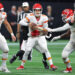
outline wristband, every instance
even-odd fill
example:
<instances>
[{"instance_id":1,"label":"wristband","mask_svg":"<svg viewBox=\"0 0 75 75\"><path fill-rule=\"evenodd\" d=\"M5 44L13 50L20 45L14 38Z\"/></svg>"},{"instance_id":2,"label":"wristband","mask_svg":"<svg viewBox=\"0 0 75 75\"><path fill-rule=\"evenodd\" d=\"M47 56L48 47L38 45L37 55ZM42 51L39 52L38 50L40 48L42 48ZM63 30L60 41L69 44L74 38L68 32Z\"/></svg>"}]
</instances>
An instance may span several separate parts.
<instances>
[{"instance_id":1,"label":"wristband","mask_svg":"<svg viewBox=\"0 0 75 75\"><path fill-rule=\"evenodd\" d=\"M11 36L14 36L14 33L12 31Z\"/></svg>"}]
</instances>

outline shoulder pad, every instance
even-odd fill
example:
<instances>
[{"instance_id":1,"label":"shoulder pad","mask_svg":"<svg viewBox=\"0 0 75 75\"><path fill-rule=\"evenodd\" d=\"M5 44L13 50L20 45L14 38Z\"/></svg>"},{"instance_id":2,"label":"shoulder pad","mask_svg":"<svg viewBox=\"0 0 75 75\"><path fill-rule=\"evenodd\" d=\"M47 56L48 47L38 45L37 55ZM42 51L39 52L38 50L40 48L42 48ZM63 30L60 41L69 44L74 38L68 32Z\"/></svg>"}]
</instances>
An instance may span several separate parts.
<instances>
[{"instance_id":1,"label":"shoulder pad","mask_svg":"<svg viewBox=\"0 0 75 75\"><path fill-rule=\"evenodd\" d=\"M6 18L7 16L6 12L2 12L3 17Z\"/></svg>"},{"instance_id":2,"label":"shoulder pad","mask_svg":"<svg viewBox=\"0 0 75 75\"><path fill-rule=\"evenodd\" d=\"M31 13L30 12L30 16L33 16L35 14Z\"/></svg>"}]
</instances>

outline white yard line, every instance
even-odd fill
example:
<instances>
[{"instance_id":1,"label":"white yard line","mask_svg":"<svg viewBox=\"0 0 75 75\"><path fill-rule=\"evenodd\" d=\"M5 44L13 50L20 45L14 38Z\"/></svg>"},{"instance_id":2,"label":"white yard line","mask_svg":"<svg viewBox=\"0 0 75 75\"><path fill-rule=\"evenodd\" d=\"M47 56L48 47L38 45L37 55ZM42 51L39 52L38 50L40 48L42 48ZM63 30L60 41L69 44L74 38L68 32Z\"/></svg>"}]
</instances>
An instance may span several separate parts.
<instances>
[{"instance_id":1,"label":"white yard line","mask_svg":"<svg viewBox=\"0 0 75 75\"><path fill-rule=\"evenodd\" d=\"M66 45L67 43L68 42L62 43L49 43L48 41L48 45ZM12 46L18 46L20 44L18 43L8 43L9 47L10 46L14 45Z\"/></svg>"}]
</instances>

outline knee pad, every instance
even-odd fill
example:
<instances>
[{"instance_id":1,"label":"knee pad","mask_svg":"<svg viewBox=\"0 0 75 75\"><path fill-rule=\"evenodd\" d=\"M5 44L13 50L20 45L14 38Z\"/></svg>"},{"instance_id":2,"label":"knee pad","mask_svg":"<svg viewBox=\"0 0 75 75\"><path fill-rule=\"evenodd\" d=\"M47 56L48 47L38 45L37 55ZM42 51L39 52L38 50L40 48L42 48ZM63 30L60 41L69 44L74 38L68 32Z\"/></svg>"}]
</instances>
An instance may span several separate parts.
<instances>
[{"instance_id":1,"label":"knee pad","mask_svg":"<svg viewBox=\"0 0 75 75\"><path fill-rule=\"evenodd\" d=\"M9 52L9 48L3 50L4 53L8 53Z\"/></svg>"},{"instance_id":2,"label":"knee pad","mask_svg":"<svg viewBox=\"0 0 75 75\"><path fill-rule=\"evenodd\" d=\"M67 58L68 57L68 53L66 52L62 52L62 58Z\"/></svg>"},{"instance_id":3,"label":"knee pad","mask_svg":"<svg viewBox=\"0 0 75 75\"><path fill-rule=\"evenodd\" d=\"M30 51L26 51L25 54L27 57L29 55Z\"/></svg>"},{"instance_id":4,"label":"knee pad","mask_svg":"<svg viewBox=\"0 0 75 75\"><path fill-rule=\"evenodd\" d=\"M48 49L45 48L39 51L42 53L44 53L48 52Z\"/></svg>"},{"instance_id":5,"label":"knee pad","mask_svg":"<svg viewBox=\"0 0 75 75\"><path fill-rule=\"evenodd\" d=\"M25 52L29 51L29 52L33 49L30 47L26 47L26 48Z\"/></svg>"}]
</instances>

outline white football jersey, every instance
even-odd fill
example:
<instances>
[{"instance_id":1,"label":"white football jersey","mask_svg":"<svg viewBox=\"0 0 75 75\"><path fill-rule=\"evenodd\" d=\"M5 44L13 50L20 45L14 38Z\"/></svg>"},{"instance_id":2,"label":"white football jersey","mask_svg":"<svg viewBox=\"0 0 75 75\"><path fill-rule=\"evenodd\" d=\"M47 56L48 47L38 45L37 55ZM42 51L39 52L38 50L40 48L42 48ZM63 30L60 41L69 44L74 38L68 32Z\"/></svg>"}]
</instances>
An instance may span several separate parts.
<instances>
[{"instance_id":1,"label":"white football jersey","mask_svg":"<svg viewBox=\"0 0 75 75\"><path fill-rule=\"evenodd\" d=\"M40 27L44 28L48 28L48 17L45 15L41 14L40 18L38 19L36 19L35 15L33 13L29 13L31 14L28 14L26 18L22 19L19 23L19 24L24 26L28 26L29 23L34 23L38 25ZM35 30L33 31L30 27L29 29L29 33L28 36L38 36L43 34L39 31L37 30Z\"/></svg>"},{"instance_id":2,"label":"white football jersey","mask_svg":"<svg viewBox=\"0 0 75 75\"><path fill-rule=\"evenodd\" d=\"M70 40L75 41L75 22L73 25L70 25L69 24L71 33ZM70 19L74 19L74 16L71 16Z\"/></svg>"},{"instance_id":3,"label":"white football jersey","mask_svg":"<svg viewBox=\"0 0 75 75\"><path fill-rule=\"evenodd\" d=\"M1 26L3 22L7 16L6 12L1 12L0 15L0 29L1 27Z\"/></svg>"},{"instance_id":4,"label":"white football jersey","mask_svg":"<svg viewBox=\"0 0 75 75\"><path fill-rule=\"evenodd\" d=\"M70 39L74 41L75 41L75 22L71 27L70 25L71 34Z\"/></svg>"},{"instance_id":5,"label":"white football jersey","mask_svg":"<svg viewBox=\"0 0 75 75\"><path fill-rule=\"evenodd\" d=\"M28 16L26 18L27 22L31 23L35 23L36 24L40 27L44 28L48 28L48 17L47 16L42 14L43 15L41 15L39 20L37 20L33 13L32 13L28 14ZM29 36L36 36L40 35L40 32L38 30L34 30L34 31L30 29L32 28L29 28Z\"/></svg>"}]
</instances>

